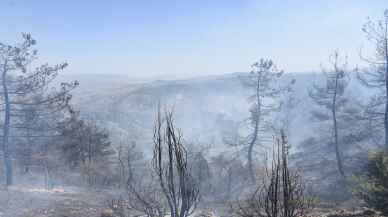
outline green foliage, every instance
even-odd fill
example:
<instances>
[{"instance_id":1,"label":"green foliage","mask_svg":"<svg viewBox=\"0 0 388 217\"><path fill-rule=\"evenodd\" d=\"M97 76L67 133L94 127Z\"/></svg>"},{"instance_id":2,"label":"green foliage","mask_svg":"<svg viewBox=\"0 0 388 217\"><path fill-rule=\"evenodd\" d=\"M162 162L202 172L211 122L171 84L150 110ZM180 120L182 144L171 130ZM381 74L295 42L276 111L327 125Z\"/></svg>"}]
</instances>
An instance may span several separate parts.
<instances>
[{"instance_id":1,"label":"green foliage","mask_svg":"<svg viewBox=\"0 0 388 217\"><path fill-rule=\"evenodd\" d=\"M358 197L369 207L382 212L384 214L388 214L388 153L383 151L370 153L370 154L368 163L366 167L366 174L364 177L358 178L359 184L355 192Z\"/></svg>"},{"instance_id":2,"label":"green foliage","mask_svg":"<svg viewBox=\"0 0 388 217\"><path fill-rule=\"evenodd\" d=\"M98 163L109 164L110 157L115 153L110 142L109 133L91 121L86 121L81 118L78 113L74 113L69 118L59 125L58 129L62 139L60 142L60 147L61 153L66 163L73 169L86 166L88 169L92 164L94 165Z\"/></svg>"}]
</instances>

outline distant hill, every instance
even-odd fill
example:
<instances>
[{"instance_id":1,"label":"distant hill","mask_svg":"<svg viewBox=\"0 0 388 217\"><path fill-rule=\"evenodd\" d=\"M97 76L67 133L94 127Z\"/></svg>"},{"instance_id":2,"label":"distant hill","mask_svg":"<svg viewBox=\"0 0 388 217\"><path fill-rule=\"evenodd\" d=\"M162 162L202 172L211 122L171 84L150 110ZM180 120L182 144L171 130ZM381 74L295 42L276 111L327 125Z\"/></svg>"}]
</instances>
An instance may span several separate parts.
<instances>
[{"instance_id":1,"label":"distant hill","mask_svg":"<svg viewBox=\"0 0 388 217\"><path fill-rule=\"evenodd\" d=\"M107 129L111 131L116 143L124 144L132 141L146 147L151 145L152 128L155 118L158 101L163 104L167 104L174 107L176 115L177 125L182 131L188 141L196 144L211 145L212 151L217 152L222 151L225 147L222 139L225 132L230 132L249 116L249 104L247 98L251 92L242 86L240 77L246 73L233 73L216 76L208 76L178 80L160 80L145 82L134 80L122 75L78 75L64 76L63 80L80 80L80 87L74 94L74 103L76 108L80 110L83 116L97 121ZM283 75L282 82L286 83L295 77L296 81L294 86L295 96L299 102L292 114L291 135L291 143L299 143L301 139L306 138L311 132L311 123L309 113L313 106L308 96L308 90L314 82L319 83L323 81L321 75L310 73L291 73ZM349 88L349 96L365 100L369 91L360 85L356 79L352 79Z\"/></svg>"}]
</instances>

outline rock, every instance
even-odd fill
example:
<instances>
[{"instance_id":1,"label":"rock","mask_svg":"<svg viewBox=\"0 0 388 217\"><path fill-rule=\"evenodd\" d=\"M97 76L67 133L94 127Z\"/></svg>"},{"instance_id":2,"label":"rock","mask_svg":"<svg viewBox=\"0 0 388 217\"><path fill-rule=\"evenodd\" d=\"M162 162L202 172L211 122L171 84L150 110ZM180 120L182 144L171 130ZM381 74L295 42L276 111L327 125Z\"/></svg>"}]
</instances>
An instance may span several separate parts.
<instances>
[{"instance_id":1,"label":"rock","mask_svg":"<svg viewBox=\"0 0 388 217\"><path fill-rule=\"evenodd\" d=\"M375 211L371 210L364 210L363 213L364 216L373 216L377 214Z\"/></svg>"},{"instance_id":2,"label":"rock","mask_svg":"<svg viewBox=\"0 0 388 217\"><path fill-rule=\"evenodd\" d=\"M114 211L111 209L106 209L101 212L101 217L116 217L114 215Z\"/></svg>"}]
</instances>

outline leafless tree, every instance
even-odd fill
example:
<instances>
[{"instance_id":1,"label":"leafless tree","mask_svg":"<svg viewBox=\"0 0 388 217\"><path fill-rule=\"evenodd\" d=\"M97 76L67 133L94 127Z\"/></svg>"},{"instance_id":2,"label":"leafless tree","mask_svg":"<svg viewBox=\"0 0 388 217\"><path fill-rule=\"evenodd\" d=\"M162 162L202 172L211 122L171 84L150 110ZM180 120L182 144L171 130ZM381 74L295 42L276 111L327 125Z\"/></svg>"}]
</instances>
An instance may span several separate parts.
<instances>
[{"instance_id":1,"label":"leafless tree","mask_svg":"<svg viewBox=\"0 0 388 217\"><path fill-rule=\"evenodd\" d=\"M127 153L123 153L123 147L119 153L119 161L120 171L122 172L122 176L126 178L127 200L121 198L115 201L116 207L120 208L120 213L135 212L151 217L163 217L167 214L166 201L163 196L158 182L156 176L153 175L151 168L150 168L142 162L141 153L135 150L135 145L131 144L126 150Z\"/></svg>"},{"instance_id":2,"label":"leafless tree","mask_svg":"<svg viewBox=\"0 0 388 217\"><path fill-rule=\"evenodd\" d=\"M2 142L6 175L6 186L11 185L13 181L12 158L10 148L10 137L20 137L23 135L12 135L11 129L26 127L18 125L15 121L26 106L44 107L56 105L58 109L66 107L71 97L69 92L79 84L77 82L69 83L61 83L60 89L56 90L52 90L48 88L57 75L59 71L63 70L67 65L67 63L60 64L53 66L45 64L35 68L35 70L28 70L37 56L37 51L32 48L37 42L28 34L23 34L23 40L20 44L14 45L8 45L0 43L0 67L2 91L1 94L4 116L2 128L3 132L2 137ZM42 93L42 98L36 102L33 96L37 93ZM39 116L44 116L41 112Z\"/></svg>"},{"instance_id":3,"label":"leafless tree","mask_svg":"<svg viewBox=\"0 0 388 217\"><path fill-rule=\"evenodd\" d=\"M128 172L127 185L128 200L123 200L119 203L116 200L116 204L121 204L125 203L126 209L140 213L150 217L164 217L167 213L173 217L186 217L193 213L199 202L199 180L193 176L187 152L183 142L183 137L179 130L174 127L173 111L165 111L163 116L159 106L158 114L154 129L153 140L154 147L151 168L146 166L135 170L134 162L136 162L136 156L132 153L127 152L127 163L120 159L120 164L123 168L127 167Z\"/></svg>"},{"instance_id":4,"label":"leafless tree","mask_svg":"<svg viewBox=\"0 0 388 217\"><path fill-rule=\"evenodd\" d=\"M158 115L154 130L154 148L152 165L158 181L162 190L163 194L167 201L171 217L186 217L194 211L199 201L199 185L193 177L187 159L187 153L183 141L182 135L179 130L175 128L174 120L172 111L165 111L164 116L162 115L159 107Z\"/></svg>"},{"instance_id":5,"label":"leafless tree","mask_svg":"<svg viewBox=\"0 0 388 217\"><path fill-rule=\"evenodd\" d=\"M312 199L308 197L306 185L301 176L298 172L290 170L288 163L288 150L289 146L286 137L282 131L281 137L276 139L276 143L272 157L272 163L269 170L268 168L261 184L260 183L257 189L251 197L241 202L236 206L232 206L235 214L241 217L295 217L304 216L312 204Z\"/></svg>"},{"instance_id":6,"label":"leafless tree","mask_svg":"<svg viewBox=\"0 0 388 217\"><path fill-rule=\"evenodd\" d=\"M367 69L361 70L358 77L362 84L367 87L374 88L378 88L381 92L379 95L375 96L371 102L370 109L370 113L372 114L372 118L377 116L383 122L384 136L384 146L388 151L388 100L387 96L388 92L388 10L386 10L383 19L376 22L372 21L368 19L367 23L364 25L363 30L366 35L367 39L371 42L374 47L375 51L375 56L370 58L366 58L361 55L361 58L371 66ZM375 118L374 121L378 121Z\"/></svg>"},{"instance_id":7,"label":"leafless tree","mask_svg":"<svg viewBox=\"0 0 388 217\"><path fill-rule=\"evenodd\" d=\"M167 210L166 201L163 195L159 185L158 179L147 171L144 171L140 174L136 172L137 178L135 176L134 169L129 161L132 161L128 157L129 167L129 174L127 182L127 187L128 197L127 204L128 210L137 212L145 215L149 217L163 217L167 214Z\"/></svg>"}]
</instances>

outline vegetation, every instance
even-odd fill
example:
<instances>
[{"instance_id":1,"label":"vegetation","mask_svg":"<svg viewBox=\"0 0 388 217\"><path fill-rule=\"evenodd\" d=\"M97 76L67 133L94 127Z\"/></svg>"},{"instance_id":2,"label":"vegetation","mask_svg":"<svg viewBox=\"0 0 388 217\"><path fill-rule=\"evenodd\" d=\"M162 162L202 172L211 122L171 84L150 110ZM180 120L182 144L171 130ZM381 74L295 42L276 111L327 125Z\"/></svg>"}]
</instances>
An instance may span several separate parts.
<instances>
[{"instance_id":1,"label":"vegetation","mask_svg":"<svg viewBox=\"0 0 388 217\"><path fill-rule=\"evenodd\" d=\"M322 67L322 73L315 75L316 80L299 75L301 82L281 71L271 59L261 59L252 65L251 72L213 79L212 82L201 80L173 81L158 81L148 85L133 85L132 90L109 94L95 105L83 98L73 90L80 84L76 81L59 83L58 76L67 66L67 62L52 66L36 64L37 52L34 48L36 41L28 34L23 34L21 43L14 45L0 43L0 103L1 151L2 164L0 175L4 180L4 189L0 188L0 206L13 207L8 192L18 192L18 200L26 204L35 202L31 192L47 193L39 199L54 199L47 207L67 203L66 212L73 207L78 207L72 199L75 194L83 205L93 206L93 215L98 212L107 217L126 217L133 216L166 217L210 216L204 210L211 210L222 216L255 217L305 217L344 206L358 211L344 216L369 216L388 215L388 9L381 20L376 22L368 20L363 30L376 56L366 58L361 55L367 66L363 68L353 67L336 51L330 56L329 67ZM223 104L219 107L213 98L202 99L212 89ZM232 93L240 91L232 100L220 91L221 87ZM167 105L172 102L179 110L166 109L162 111L160 101ZM62 190L58 204L53 195ZM224 104L229 104L234 113L224 108ZM196 118L205 123L197 126ZM178 125L187 132L184 137ZM157 109L156 121L151 120ZM71 194L63 189L72 189ZM77 97L78 101L73 101L73 95ZM368 92L361 98L362 91ZM98 103L103 109L95 108ZM104 201L103 211L99 209Z\"/></svg>"},{"instance_id":2,"label":"vegetation","mask_svg":"<svg viewBox=\"0 0 388 217\"><path fill-rule=\"evenodd\" d=\"M48 91L47 88L58 74L58 72L64 69L68 63L64 63L53 66L45 64L35 68L35 70L30 70L30 66L37 57L37 51L32 48L37 42L28 34L23 34L23 41L17 45L8 45L0 43L0 63L1 67L0 71L1 75L2 90L1 94L4 107L4 117L2 127L2 140L4 159L6 183L7 186L12 185L13 181L12 152L10 137L31 137L31 135L24 136L23 134L13 134L12 130L16 129L23 132L23 129L31 130L31 127L17 121L18 117L23 117L23 113L28 109L35 108L36 113L34 118L42 118L46 116L45 112L40 110L49 108L53 112L66 108L71 97L69 92L77 86L78 82L66 83L62 83L59 90ZM38 93L40 97L36 97Z\"/></svg>"},{"instance_id":3,"label":"vegetation","mask_svg":"<svg viewBox=\"0 0 388 217\"><path fill-rule=\"evenodd\" d=\"M167 110L162 114L159 106L158 113L154 128L153 141L153 155L151 167L142 172L147 181L136 178L140 175L135 171L132 165L135 161L129 152L127 156L128 175L127 184L127 191L128 199L112 200L110 208L122 216L128 216L127 211L133 211L138 212L149 217L165 217L167 214L173 217L186 217L193 214L200 200L199 188L200 186L199 179L194 178L192 168L188 161L188 156L181 132L175 128L173 112Z\"/></svg>"},{"instance_id":4,"label":"vegetation","mask_svg":"<svg viewBox=\"0 0 388 217\"><path fill-rule=\"evenodd\" d=\"M383 145L388 151L388 97L387 99L388 91L388 10L385 10L383 19L376 22L370 20L364 25L363 30L367 38L371 43L375 51L375 56L368 58L362 56L362 59L370 65L367 69L361 70L364 73L359 73L358 77L362 84L367 87L377 89L379 90L379 94L373 97L367 107L367 114L373 121L369 127L373 130L369 132L376 136L383 131L384 141L376 141L379 145Z\"/></svg>"},{"instance_id":5,"label":"vegetation","mask_svg":"<svg viewBox=\"0 0 388 217\"><path fill-rule=\"evenodd\" d=\"M244 200L234 207L233 208L237 216L244 217L293 217L304 216L312 205L313 200L308 196L306 184L301 176L298 172L289 170L288 159L289 146L283 131L280 138L276 139L275 150L272 156L271 168L265 170L265 175L262 182L258 186L252 196Z\"/></svg>"},{"instance_id":6,"label":"vegetation","mask_svg":"<svg viewBox=\"0 0 388 217\"><path fill-rule=\"evenodd\" d=\"M268 132L271 125L271 120L268 120L272 113L279 109L278 98L282 91L282 88L277 87L279 78L280 79L284 72L278 69L272 60L261 59L260 61L253 64L252 66L252 70L247 78L241 78L244 85L252 90L253 94L248 98L251 104L249 121L252 129L246 140L248 140L242 144L247 146L247 158L248 166L251 182L255 184L256 176L254 166L254 161L255 147L259 145L263 147L263 143L268 136Z\"/></svg>"},{"instance_id":7,"label":"vegetation","mask_svg":"<svg viewBox=\"0 0 388 217\"><path fill-rule=\"evenodd\" d=\"M183 139L181 133L175 128L173 114L171 111L166 111L163 120L159 110L159 111L154 132L154 141L153 168L156 175L164 196L167 201L170 212L169 213L171 217L186 217L192 214L200 200L198 184L191 174L187 159L187 153L183 143ZM166 126L162 128L164 124Z\"/></svg>"},{"instance_id":8,"label":"vegetation","mask_svg":"<svg viewBox=\"0 0 388 217\"><path fill-rule=\"evenodd\" d=\"M379 211L386 215L388 214L388 156L387 152L383 151L378 151L370 153L369 160L365 168L365 173L366 173L364 177L359 178L359 184L355 191L356 194L367 206Z\"/></svg>"}]
</instances>

